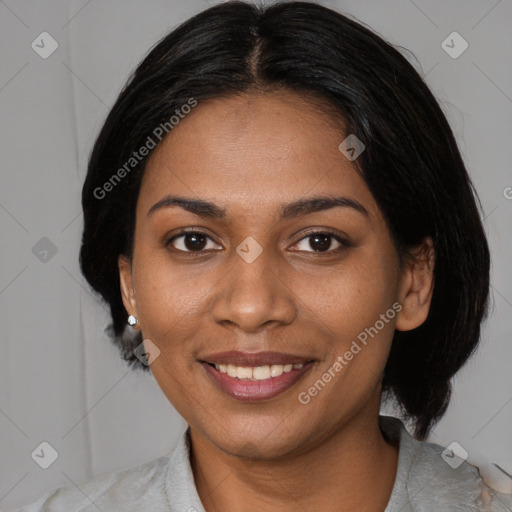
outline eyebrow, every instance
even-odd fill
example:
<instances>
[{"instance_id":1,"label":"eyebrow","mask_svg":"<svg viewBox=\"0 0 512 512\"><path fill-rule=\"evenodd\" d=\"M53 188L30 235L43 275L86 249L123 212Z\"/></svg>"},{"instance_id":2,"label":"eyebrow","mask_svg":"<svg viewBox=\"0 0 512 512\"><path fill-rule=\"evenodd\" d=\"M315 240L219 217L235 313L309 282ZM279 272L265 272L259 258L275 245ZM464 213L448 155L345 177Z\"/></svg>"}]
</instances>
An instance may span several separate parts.
<instances>
[{"instance_id":1,"label":"eyebrow","mask_svg":"<svg viewBox=\"0 0 512 512\"><path fill-rule=\"evenodd\" d=\"M289 219L337 207L342 207L349 208L369 217L369 212L361 203L351 198L340 196L326 195L328 196L319 196L298 200L287 204L281 205L279 212L279 217L283 220ZM195 199L173 195L167 195L161 199L148 210L147 217L149 217L158 210L174 206L178 206L188 211L201 217L215 219L224 219L228 216L225 209L209 201Z\"/></svg>"}]
</instances>

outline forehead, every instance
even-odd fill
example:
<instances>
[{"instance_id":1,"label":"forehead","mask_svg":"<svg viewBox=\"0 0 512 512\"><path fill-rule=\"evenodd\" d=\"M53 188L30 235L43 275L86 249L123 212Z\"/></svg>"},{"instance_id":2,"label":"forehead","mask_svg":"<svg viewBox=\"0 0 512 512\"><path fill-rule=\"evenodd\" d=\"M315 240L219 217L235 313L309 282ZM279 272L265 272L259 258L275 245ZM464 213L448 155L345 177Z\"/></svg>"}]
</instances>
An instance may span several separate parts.
<instances>
[{"instance_id":1,"label":"forehead","mask_svg":"<svg viewBox=\"0 0 512 512\"><path fill-rule=\"evenodd\" d=\"M243 95L201 102L177 124L156 149L148 160L139 198L142 207L147 209L165 194L177 194L210 200L229 209L249 211L265 208L275 208L279 205L305 196L337 193L354 197L371 211L375 206L373 199L363 180L352 163L338 149L345 136L342 119L329 113L317 103L291 92L274 92Z\"/></svg>"}]
</instances>

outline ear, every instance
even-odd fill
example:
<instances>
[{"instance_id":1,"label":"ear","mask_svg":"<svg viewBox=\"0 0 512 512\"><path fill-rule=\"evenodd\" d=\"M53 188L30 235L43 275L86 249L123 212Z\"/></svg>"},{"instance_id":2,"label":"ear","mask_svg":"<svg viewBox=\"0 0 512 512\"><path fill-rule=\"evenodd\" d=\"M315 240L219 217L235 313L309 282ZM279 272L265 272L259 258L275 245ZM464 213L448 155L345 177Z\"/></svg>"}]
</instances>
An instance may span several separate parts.
<instances>
[{"instance_id":1,"label":"ear","mask_svg":"<svg viewBox=\"0 0 512 512\"><path fill-rule=\"evenodd\" d=\"M406 331L411 330L423 324L428 315L434 288L434 272L435 254L433 241L430 237L426 237L421 244L410 250L401 270L398 301L402 306L402 310L398 313L395 328L401 331Z\"/></svg>"},{"instance_id":2,"label":"ear","mask_svg":"<svg viewBox=\"0 0 512 512\"><path fill-rule=\"evenodd\" d=\"M120 255L118 258L118 266L119 272L121 293L124 306L129 315L133 315L138 319L135 294L133 283L131 261L126 255Z\"/></svg>"}]
</instances>

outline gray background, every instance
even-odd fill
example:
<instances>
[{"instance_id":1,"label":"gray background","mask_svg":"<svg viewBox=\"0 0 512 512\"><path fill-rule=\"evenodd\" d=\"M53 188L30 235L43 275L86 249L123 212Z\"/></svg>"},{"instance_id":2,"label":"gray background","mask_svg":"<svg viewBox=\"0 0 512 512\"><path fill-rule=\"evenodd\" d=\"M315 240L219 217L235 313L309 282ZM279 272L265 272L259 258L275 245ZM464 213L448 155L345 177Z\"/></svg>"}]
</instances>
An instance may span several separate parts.
<instances>
[{"instance_id":1,"label":"gray background","mask_svg":"<svg viewBox=\"0 0 512 512\"><path fill-rule=\"evenodd\" d=\"M0 2L0 87L1 157L0 222L1 233L0 300L1 347L0 374L0 507L5 510L34 501L46 490L148 461L171 451L185 426L150 375L136 375L125 366L103 332L108 320L107 312L90 293L78 269L78 254L82 225L80 194L89 151L106 115L129 74L153 44L178 23L209 6L204 0L8 1ZM482 201L493 260L492 313L484 329L481 349L455 380L455 391L450 409L429 439L445 446L456 440L469 452L469 461L478 464L490 484L503 491L512 491L512 480L490 463L495 462L512 475L512 331L510 319L512 312L512 200L511 145L512 121L512 1L454 1L434 0L340 1L321 2L363 22L391 42L411 50L419 60L413 64L422 72L442 105L457 136L464 157ZM60 456L48 469L41 469L30 456L43 440L51 444ZM448 55L440 44L455 30L470 44L467 50L456 59ZM58 42L58 49L45 60L30 47L45 30ZM56 246L53 253L46 237Z\"/></svg>"}]
</instances>

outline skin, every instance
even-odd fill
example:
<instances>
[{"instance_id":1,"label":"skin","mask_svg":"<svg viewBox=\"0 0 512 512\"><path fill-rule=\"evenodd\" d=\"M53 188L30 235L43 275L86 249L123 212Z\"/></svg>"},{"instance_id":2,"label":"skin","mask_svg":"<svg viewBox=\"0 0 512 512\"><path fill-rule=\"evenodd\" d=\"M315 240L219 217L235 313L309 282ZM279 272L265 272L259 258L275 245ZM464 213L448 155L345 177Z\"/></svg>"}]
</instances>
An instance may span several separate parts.
<instances>
[{"instance_id":1,"label":"skin","mask_svg":"<svg viewBox=\"0 0 512 512\"><path fill-rule=\"evenodd\" d=\"M433 290L433 250L430 238L411 252L414 257L401 267L384 218L363 180L337 147L345 137L342 123L293 92L252 93L200 103L153 152L146 167L137 204L133 259L119 257L122 296L126 310L138 319L142 335L161 350L151 367L153 375L170 402L190 425L192 445L191 460L197 491L207 511L302 510L382 512L389 500L396 473L398 450L383 437L378 425L382 375L395 329L410 330L422 324L427 317ZM305 356L316 362L296 385L279 395L263 402L241 402L218 390L197 359L226 349L253 352L273 350ZM396 302L403 308L306 406L298 401L298 393L308 390L365 329L376 322ZM279 218L279 207L294 201L327 194L341 195L359 202L369 214L339 206L287 219ZM211 201L227 211L224 219L205 218L176 205L148 212L151 207L168 194ZM184 236L164 245L181 228L197 228L208 236L198 257ZM242 259L235 250L250 235L264 250L251 264ZM311 233L334 230L351 245L327 239L326 251L318 251Z\"/></svg>"}]
</instances>

